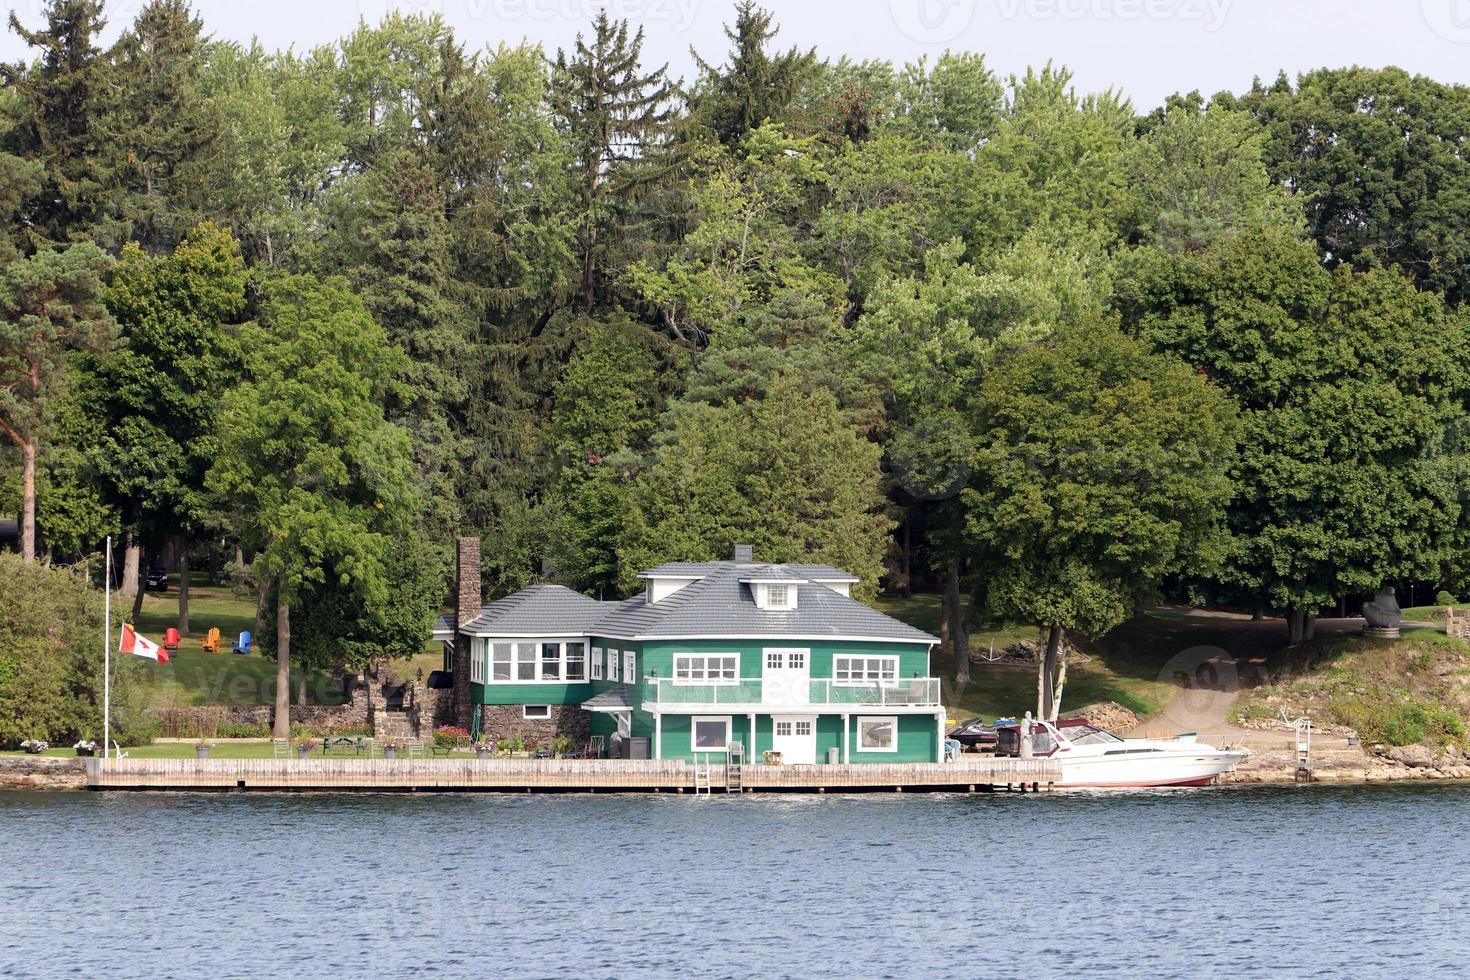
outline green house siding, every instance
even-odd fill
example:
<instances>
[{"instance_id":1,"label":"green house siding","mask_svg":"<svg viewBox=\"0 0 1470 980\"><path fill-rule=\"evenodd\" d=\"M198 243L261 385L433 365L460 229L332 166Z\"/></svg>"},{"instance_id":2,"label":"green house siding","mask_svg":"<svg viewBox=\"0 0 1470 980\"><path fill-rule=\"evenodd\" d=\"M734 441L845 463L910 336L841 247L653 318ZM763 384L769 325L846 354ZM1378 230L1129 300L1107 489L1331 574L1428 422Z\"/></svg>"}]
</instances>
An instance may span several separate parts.
<instances>
[{"instance_id":1,"label":"green house siding","mask_svg":"<svg viewBox=\"0 0 1470 980\"><path fill-rule=\"evenodd\" d=\"M862 752L857 750L857 730L859 717L890 717L885 715L854 715L850 719L848 762L854 763L939 762L938 723L934 715L898 715L898 749L893 752ZM692 715L663 714L662 718L661 759L695 761L692 745ZM829 748L837 748L841 760L842 715L818 715L815 730L816 762L825 763ZM748 761L759 762L773 744L773 715L757 713L755 747L747 753ZM731 713L731 738L748 746L749 714ZM649 728L643 729L639 720L635 718L634 735L654 735L651 716L647 716ZM724 715L712 713L700 717L720 717ZM716 760L724 757L720 754L714 754Z\"/></svg>"},{"instance_id":2,"label":"green house siding","mask_svg":"<svg viewBox=\"0 0 1470 980\"><path fill-rule=\"evenodd\" d=\"M580 704L591 698L594 692L592 683L495 683L483 685L472 685L472 695L477 703L498 705L515 704L551 705Z\"/></svg>"},{"instance_id":3,"label":"green house siding","mask_svg":"<svg viewBox=\"0 0 1470 980\"><path fill-rule=\"evenodd\" d=\"M643 643L644 657L640 664L640 674L646 676L655 669L660 678L673 677L674 655L681 653L736 653L740 655L740 676L747 679L761 677L764 670L764 653L766 649L805 649L810 651L809 674L814 681L833 677L833 657L840 655L898 656L898 678L930 677L928 645L915 643L790 639L753 640L749 639L695 640L650 640Z\"/></svg>"}]
</instances>

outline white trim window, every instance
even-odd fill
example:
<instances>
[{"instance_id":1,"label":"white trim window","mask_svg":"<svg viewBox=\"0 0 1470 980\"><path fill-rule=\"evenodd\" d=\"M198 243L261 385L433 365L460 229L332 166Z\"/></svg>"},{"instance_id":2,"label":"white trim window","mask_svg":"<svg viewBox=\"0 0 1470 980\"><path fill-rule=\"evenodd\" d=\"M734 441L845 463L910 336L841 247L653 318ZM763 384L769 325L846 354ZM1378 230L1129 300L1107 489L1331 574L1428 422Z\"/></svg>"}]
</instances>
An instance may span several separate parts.
<instances>
[{"instance_id":1,"label":"white trim window","mask_svg":"<svg viewBox=\"0 0 1470 980\"><path fill-rule=\"evenodd\" d=\"M866 686L874 684L890 685L897 682L898 656L848 656L838 655L833 658L833 683L838 686Z\"/></svg>"},{"instance_id":2,"label":"white trim window","mask_svg":"<svg viewBox=\"0 0 1470 980\"><path fill-rule=\"evenodd\" d=\"M619 651L609 648L607 652L607 679L613 682L620 682L620 660Z\"/></svg>"},{"instance_id":3,"label":"white trim window","mask_svg":"<svg viewBox=\"0 0 1470 980\"><path fill-rule=\"evenodd\" d=\"M602 680L604 676L603 669L603 652L602 648L594 646L591 651L591 680Z\"/></svg>"},{"instance_id":4,"label":"white trim window","mask_svg":"<svg viewBox=\"0 0 1470 980\"><path fill-rule=\"evenodd\" d=\"M562 644L558 642L544 642L540 644L541 653L540 679L544 681L556 681L561 679L562 657Z\"/></svg>"},{"instance_id":5,"label":"white trim window","mask_svg":"<svg viewBox=\"0 0 1470 980\"><path fill-rule=\"evenodd\" d=\"M552 716L551 705L529 705L523 705L523 719L530 720L550 720Z\"/></svg>"},{"instance_id":6,"label":"white trim window","mask_svg":"<svg viewBox=\"0 0 1470 980\"><path fill-rule=\"evenodd\" d=\"M623 652L623 678L626 683L637 683L638 679L636 665L636 651L628 650Z\"/></svg>"},{"instance_id":7,"label":"white trim window","mask_svg":"<svg viewBox=\"0 0 1470 980\"><path fill-rule=\"evenodd\" d=\"M496 643L490 644L492 652L491 665L492 665L491 678L492 682L511 682L514 676L513 665L515 644L511 643Z\"/></svg>"},{"instance_id":8,"label":"white trim window","mask_svg":"<svg viewBox=\"0 0 1470 980\"><path fill-rule=\"evenodd\" d=\"M569 682L583 682L587 679L586 666L586 646L582 641L565 643L565 680Z\"/></svg>"},{"instance_id":9,"label":"white trim window","mask_svg":"<svg viewBox=\"0 0 1470 980\"><path fill-rule=\"evenodd\" d=\"M856 752L898 752L898 720L896 716L885 716L881 717L857 717L857 739Z\"/></svg>"},{"instance_id":10,"label":"white trim window","mask_svg":"<svg viewBox=\"0 0 1470 980\"><path fill-rule=\"evenodd\" d=\"M534 642L521 642L516 644L516 664L515 679L519 682L533 682L537 680L537 668L538 644Z\"/></svg>"},{"instance_id":11,"label":"white trim window","mask_svg":"<svg viewBox=\"0 0 1470 980\"><path fill-rule=\"evenodd\" d=\"M686 684L737 684L739 680L739 654L675 654L674 659L674 681L675 685Z\"/></svg>"},{"instance_id":12,"label":"white trim window","mask_svg":"<svg viewBox=\"0 0 1470 980\"><path fill-rule=\"evenodd\" d=\"M731 716L691 716L691 749L693 753L716 752L728 752L731 729Z\"/></svg>"},{"instance_id":13,"label":"white trim window","mask_svg":"<svg viewBox=\"0 0 1470 980\"><path fill-rule=\"evenodd\" d=\"M774 609L788 609L790 604L790 586L784 583L773 583L767 587L767 607Z\"/></svg>"},{"instance_id":14,"label":"white trim window","mask_svg":"<svg viewBox=\"0 0 1470 980\"><path fill-rule=\"evenodd\" d=\"M471 642L470 667L470 679L472 683L485 684L486 655L486 646L483 641L476 639Z\"/></svg>"}]
</instances>

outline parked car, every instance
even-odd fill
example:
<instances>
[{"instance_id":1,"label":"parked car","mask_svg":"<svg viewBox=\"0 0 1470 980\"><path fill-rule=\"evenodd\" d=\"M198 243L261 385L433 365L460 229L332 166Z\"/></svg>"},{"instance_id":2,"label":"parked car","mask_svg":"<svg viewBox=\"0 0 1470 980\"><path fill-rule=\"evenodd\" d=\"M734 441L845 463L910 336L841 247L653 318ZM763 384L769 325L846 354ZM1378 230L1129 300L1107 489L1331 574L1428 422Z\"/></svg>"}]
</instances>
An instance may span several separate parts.
<instances>
[{"instance_id":1,"label":"parked car","mask_svg":"<svg viewBox=\"0 0 1470 980\"><path fill-rule=\"evenodd\" d=\"M153 591L168 591L168 574L161 564L154 563L150 565L147 571L145 582L145 589Z\"/></svg>"},{"instance_id":2,"label":"parked car","mask_svg":"<svg viewBox=\"0 0 1470 980\"><path fill-rule=\"evenodd\" d=\"M977 717L964 721L949 732L947 738L958 742L966 748L980 748L993 747L997 741L997 732L995 726Z\"/></svg>"}]
</instances>

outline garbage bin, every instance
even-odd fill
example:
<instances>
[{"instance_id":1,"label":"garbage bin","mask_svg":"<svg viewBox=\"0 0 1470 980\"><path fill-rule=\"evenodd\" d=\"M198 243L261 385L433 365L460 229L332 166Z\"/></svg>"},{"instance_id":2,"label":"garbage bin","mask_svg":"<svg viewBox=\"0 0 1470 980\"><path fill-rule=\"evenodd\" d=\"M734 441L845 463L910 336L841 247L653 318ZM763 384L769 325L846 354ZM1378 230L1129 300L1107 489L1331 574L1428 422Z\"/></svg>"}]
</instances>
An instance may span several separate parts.
<instances>
[{"instance_id":1,"label":"garbage bin","mask_svg":"<svg viewBox=\"0 0 1470 980\"><path fill-rule=\"evenodd\" d=\"M650 758L651 752L651 739L647 737L633 737L625 739L625 758L646 760Z\"/></svg>"},{"instance_id":2,"label":"garbage bin","mask_svg":"<svg viewBox=\"0 0 1470 980\"><path fill-rule=\"evenodd\" d=\"M836 746L828 746L826 753L826 762L830 765L835 765L840 763L840 749Z\"/></svg>"}]
</instances>

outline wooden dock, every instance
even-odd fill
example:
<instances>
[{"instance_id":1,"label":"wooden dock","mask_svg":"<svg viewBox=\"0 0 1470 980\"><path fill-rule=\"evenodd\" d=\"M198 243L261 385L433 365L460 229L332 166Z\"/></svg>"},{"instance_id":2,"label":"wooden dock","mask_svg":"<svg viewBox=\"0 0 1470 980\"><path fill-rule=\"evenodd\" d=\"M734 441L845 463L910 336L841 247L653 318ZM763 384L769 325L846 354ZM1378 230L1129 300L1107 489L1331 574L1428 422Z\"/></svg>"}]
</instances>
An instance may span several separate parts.
<instances>
[{"instance_id":1,"label":"wooden dock","mask_svg":"<svg viewBox=\"0 0 1470 980\"><path fill-rule=\"evenodd\" d=\"M695 793L695 766L681 761L623 760L441 759L87 759L87 787L92 790L129 790L243 792L658 792ZM832 765L744 765L740 775L744 792L937 792L1042 791L1061 779L1058 767L1049 761L977 757L954 762ZM727 767L715 764L710 771L711 792L725 794Z\"/></svg>"}]
</instances>

